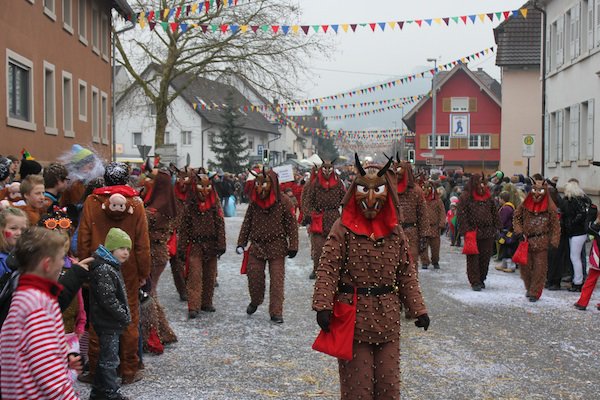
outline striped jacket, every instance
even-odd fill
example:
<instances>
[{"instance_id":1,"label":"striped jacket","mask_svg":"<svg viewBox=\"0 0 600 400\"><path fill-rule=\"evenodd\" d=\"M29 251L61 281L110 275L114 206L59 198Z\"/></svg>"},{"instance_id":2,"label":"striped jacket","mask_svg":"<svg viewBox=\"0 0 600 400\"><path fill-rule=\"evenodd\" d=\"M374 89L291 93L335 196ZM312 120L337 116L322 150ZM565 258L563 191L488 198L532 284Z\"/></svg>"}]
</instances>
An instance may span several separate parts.
<instances>
[{"instance_id":1,"label":"striped jacket","mask_svg":"<svg viewBox=\"0 0 600 400\"><path fill-rule=\"evenodd\" d=\"M31 274L25 274L20 277L19 284L14 294L8 315L2 327L0 338L1 395L3 400L18 399L78 399L67 373L67 350L63 323L57 299L61 286L56 283Z\"/></svg>"}]
</instances>

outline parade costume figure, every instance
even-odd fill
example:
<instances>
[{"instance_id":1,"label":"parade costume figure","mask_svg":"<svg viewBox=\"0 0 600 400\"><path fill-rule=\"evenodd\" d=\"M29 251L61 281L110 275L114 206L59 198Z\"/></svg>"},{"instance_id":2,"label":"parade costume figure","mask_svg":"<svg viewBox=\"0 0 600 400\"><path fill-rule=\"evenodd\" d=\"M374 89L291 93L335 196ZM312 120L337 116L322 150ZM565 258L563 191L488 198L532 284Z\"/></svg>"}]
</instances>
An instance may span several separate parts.
<instances>
[{"instance_id":1,"label":"parade costume figure","mask_svg":"<svg viewBox=\"0 0 600 400\"><path fill-rule=\"evenodd\" d=\"M400 318L402 306L407 308L406 313L417 320L414 325L428 329L429 320L420 289L417 275L410 259L407 240L398 222L397 212L398 202L395 177L392 171L388 171L391 161L383 168L368 165L364 170L356 155L356 165L359 172L344 198L341 218L336 221L325 244L317 273L313 298L313 308L317 313L317 322L322 329L328 332L335 301L352 305L355 289L357 293L356 314L353 342L353 357L351 361L338 360L342 400L358 399L369 400L400 399Z\"/></svg>"},{"instance_id":2,"label":"parade costume figure","mask_svg":"<svg viewBox=\"0 0 600 400\"><path fill-rule=\"evenodd\" d=\"M176 201L177 217L176 222L175 222L177 242L181 242L181 236L179 232L181 226L184 220L185 212L185 207L187 195L190 189L194 172L186 166L183 170L177 170L176 175L176 180L174 188L174 192ZM170 258L170 265L176 289L180 297L181 301L187 301L187 292L184 275L185 267L185 260L176 254Z\"/></svg>"},{"instance_id":3,"label":"parade costume figure","mask_svg":"<svg viewBox=\"0 0 600 400\"><path fill-rule=\"evenodd\" d=\"M427 269L431 261L435 269L439 269L440 243L440 237L445 227L446 221L446 215L444 205L437 192L434 187L432 182L429 181L424 183L422 188L425 196L425 217L426 225L423 233L426 243L420 254L420 258L423 269ZM431 260L429 256L429 249L431 249Z\"/></svg>"},{"instance_id":4,"label":"parade costume figure","mask_svg":"<svg viewBox=\"0 0 600 400\"><path fill-rule=\"evenodd\" d=\"M560 241L560 223L556 207L548 194L547 185L541 181L534 181L531 191L523 203L516 209L513 221L513 227L515 234L520 235L529 243L527 258L527 265L520 265L519 269L526 289L526 295L532 303L540 298L545 284L548 266L548 251L550 247L557 248Z\"/></svg>"},{"instance_id":5,"label":"parade costume figure","mask_svg":"<svg viewBox=\"0 0 600 400\"><path fill-rule=\"evenodd\" d=\"M152 189L145 203L145 208L147 217L150 243L151 263L150 279L145 286L149 288L150 301L143 304L141 317L143 344L147 350L150 336L157 335L162 344L169 344L177 341L177 337L169 325L162 307L158 299L157 290L157 285L169 259L167 242L173 232L177 214L175 199L170 174L164 170L159 170L153 180Z\"/></svg>"},{"instance_id":6,"label":"parade costume figure","mask_svg":"<svg viewBox=\"0 0 600 400\"><path fill-rule=\"evenodd\" d=\"M334 167L334 161L330 162L324 161L318 170L316 178L311 182L306 206L307 216L311 229L311 252L313 260L313 272L310 279L314 279L316 271L324 244L333 224L340 216L340 205L345 193L343 186L336 175Z\"/></svg>"},{"instance_id":7,"label":"parade costume figure","mask_svg":"<svg viewBox=\"0 0 600 400\"><path fill-rule=\"evenodd\" d=\"M130 383L134 381L139 368L138 346L139 302L138 294L140 286L149 277L151 264L149 237L147 220L143 203L136 191L126 185L129 176L127 166L122 163L110 163L106 168L104 179L107 186L94 190L92 195L88 196L83 206L78 237L78 248L79 258L85 258L91 255L98 246L103 243L110 228L115 227L120 228L128 234L132 241L131 254L128 260L122 264L121 270L124 278L132 321L126 328L120 338L121 345L120 370L124 383ZM90 328L90 345L89 349L90 371L93 375L98 355L98 338Z\"/></svg>"},{"instance_id":8,"label":"parade costume figure","mask_svg":"<svg viewBox=\"0 0 600 400\"><path fill-rule=\"evenodd\" d=\"M463 235L467 232L476 231L476 241L479 254L467 255L467 274L469 282L475 291L479 291L485 287L485 281L487 277L489 267L489 263L492 255L495 238L500 226L499 218L495 203L491 196L489 188L486 183L481 174L472 175L461 196L458 205L458 217L460 233Z\"/></svg>"},{"instance_id":9,"label":"parade costume figure","mask_svg":"<svg viewBox=\"0 0 600 400\"><path fill-rule=\"evenodd\" d=\"M420 251L425 247L425 238L422 234L426 231L427 224L425 212L425 199L421 188L415 182L412 166L409 162L401 162L398 158L395 167L397 178L397 191L401 226L408 240L408 245L412 259L416 265Z\"/></svg>"},{"instance_id":10,"label":"parade costume figure","mask_svg":"<svg viewBox=\"0 0 600 400\"><path fill-rule=\"evenodd\" d=\"M265 293L265 268L268 261L269 267L270 284L269 293L269 313L273 322L283 323L284 280L285 276L285 257L293 258L298 252L298 227L295 219L291 212L291 203L286 197L281 195L278 189L278 178L275 172L271 170L267 172L263 169L261 173L255 173L254 187L250 193L250 204L247 210L240 232L237 245L237 251L240 255L250 243L248 258L247 272L250 297L251 301L246 310L248 314L253 314L263 302Z\"/></svg>"},{"instance_id":11,"label":"parade costume figure","mask_svg":"<svg viewBox=\"0 0 600 400\"><path fill-rule=\"evenodd\" d=\"M217 260L226 250L225 227L223 211L213 183L206 174L201 174L192 178L191 190L187 199L186 206L180 227L179 238L181 242L179 247L180 259L185 259L185 272L188 306L188 318L196 318L200 310L208 312L214 312L213 297L217 274Z\"/></svg>"}]
</instances>

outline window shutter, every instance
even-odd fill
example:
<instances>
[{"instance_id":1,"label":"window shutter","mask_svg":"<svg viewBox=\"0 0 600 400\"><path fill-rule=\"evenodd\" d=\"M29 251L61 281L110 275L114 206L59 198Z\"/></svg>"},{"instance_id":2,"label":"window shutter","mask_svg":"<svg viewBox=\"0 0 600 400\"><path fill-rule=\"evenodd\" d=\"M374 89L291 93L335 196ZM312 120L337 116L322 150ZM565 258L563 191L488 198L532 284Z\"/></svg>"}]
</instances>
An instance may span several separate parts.
<instances>
[{"instance_id":1,"label":"window shutter","mask_svg":"<svg viewBox=\"0 0 600 400\"><path fill-rule=\"evenodd\" d=\"M564 22L565 22L564 15L561 15L557 21L556 32L556 41L557 39L556 48L556 66L558 67L562 65L564 61L564 27L565 29Z\"/></svg>"},{"instance_id":2,"label":"window shutter","mask_svg":"<svg viewBox=\"0 0 600 400\"><path fill-rule=\"evenodd\" d=\"M442 104L443 106L443 112L451 112L451 98L443 98Z\"/></svg>"},{"instance_id":3,"label":"window shutter","mask_svg":"<svg viewBox=\"0 0 600 400\"><path fill-rule=\"evenodd\" d=\"M586 142L587 154L587 160L593 160L594 156L594 111L595 104L594 99L588 100L587 130L586 136L587 140ZM587 116L582 116L585 118Z\"/></svg>"},{"instance_id":4,"label":"window shutter","mask_svg":"<svg viewBox=\"0 0 600 400\"><path fill-rule=\"evenodd\" d=\"M470 97L469 100L469 112L477 112L477 98L475 97Z\"/></svg>"},{"instance_id":5,"label":"window shutter","mask_svg":"<svg viewBox=\"0 0 600 400\"><path fill-rule=\"evenodd\" d=\"M595 0L588 0L587 21L587 50L593 49L594 45L594 12Z\"/></svg>"},{"instance_id":6,"label":"window shutter","mask_svg":"<svg viewBox=\"0 0 600 400\"><path fill-rule=\"evenodd\" d=\"M568 31L569 55L568 61L575 58L575 36L576 38L575 29L576 20L575 11L575 7L572 7L569 11L567 21L568 25L567 27Z\"/></svg>"},{"instance_id":7,"label":"window shutter","mask_svg":"<svg viewBox=\"0 0 600 400\"><path fill-rule=\"evenodd\" d=\"M546 74L548 74L548 72L552 70L552 55L553 53L551 45L552 45L551 34L552 36L552 25L548 25L546 35Z\"/></svg>"},{"instance_id":8,"label":"window shutter","mask_svg":"<svg viewBox=\"0 0 600 400\"><path fill-rule=\"evenodd\" d=\"M595 31L595 41L597 46L600 46L600 0L595 0L596 4L596 8L595 17L596 21L595 26L596 24Z\"/></svg>"},{"instance_id":9,"label":"window shutter","mask_svg":"<svg viewBox=\"0 0 600 400\"><path fill-rule=\"evenodd\" d=\"M563 153L562 149L563 145L563 120L564 114L563 110L556 111L557 125L556 136L557 138L556 143L557 147L556 148L557 154L556 161L559 162L563 160Z\"/></svg>"},{"instance_id":10,"label":"window shutter","mask_svg":"<svg viewBox=\"0 0 600 400\"><path fill-rule=\"evenodd\" d=\"M419 145L420 149L425 149L429 148L429 143L428 143L430 135L420 135L419 138Z\"/></svg>"},{"instance_id":11,"label":"window shutter","mask_svg":"<svg viewBox=\"0 0 600 400\"><path fill-rule=\"evenodd\" d=\"M550 115L546 114L544 118L544 148L543 150L547 160L549 161L553 161L552 155L550 153L550 140L549 140L551 136L550 133Z\"/></svg>"},{"instance_id":12,"label":"window shutter","mask_svg":"<svg viewBox=\"0 0 600 400\"><path fill-rule=\"evenodd\" d=\"M573 15L575 20L574 25L574 42L575 46L574 49L575 53L574 55L576 59L581 53L581 3L578 2L573 8Z\"/></svg>"},{"instance_id":13,"label":"window shutter","mask_svg":"<svg viewBox=\"0 0 600 400\"><path fill-rule=\"evenodd\" d=\"M569 142L569 161L576 161L578 157L579 128L580 108L580 104L572 105L570 109Z\"/></svg>"},{"instance_id":14,"label":"window shutter","mask_svg":"<svg viewBox=\"0 0 600 400\"><path fill-rule=\"evenodd\" d=\"M499 149L500 147L500 135L498 134L492 134L491 133L490 138L491 149Z\"/></svg>"},{"instance_id":15,"label":"window shutter","mask_svg":"<svg viewBox=\"0 0 600 400\"><path fill-rule=\"evenodd\" d=\"M450 149L458 149L459 147L459 139L457 138L452 138L451 136L450 141Z\"/></svg>"},{"instance_id":16,"label":"window shutter","mask_svg":"<svg viewBox=\"0 0 600 400\"><path fill-rule=\"evenodd\" d=\"M464 149L468 148L468 139L466 138L459 138L458 141L458 148L460 149Z\"/></svg>"}]
</instances>

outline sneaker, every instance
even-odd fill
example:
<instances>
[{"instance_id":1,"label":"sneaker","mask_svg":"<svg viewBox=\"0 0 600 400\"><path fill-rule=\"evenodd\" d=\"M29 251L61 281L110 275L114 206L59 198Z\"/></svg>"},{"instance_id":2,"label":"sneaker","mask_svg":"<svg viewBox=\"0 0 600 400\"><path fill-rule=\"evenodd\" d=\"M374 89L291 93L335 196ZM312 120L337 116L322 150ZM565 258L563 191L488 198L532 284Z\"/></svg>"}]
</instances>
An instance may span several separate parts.
<instances>
[{"instance_id":1,"label":"sneaker","mask_svg":"<svg viewBox=\"0 0 600 400\"><path fill-rule=\"evenodd\" d=\"M258 307L259 306L253 305L251 302L247 307L246 311L248 315L251 315L255 313Z\"/></svg>"},{"instance_id":2,"label":"sneaker","mask_svg":"<svg viewBox=\"0 0 600 400\"><path fill-rule=\"evenodd\" d=\"M583 306L576 302L575 304L574 302L574 307L579 310L584 311L585 311L587 307L585 306Z\"/></svg>"},{"instance_id":3,"label":"sneaker","mask_svg":"<svg viewBox=\"0 0 600 400\"><path fill-rule=\"evenodd\" d=\"M482 289L485 289L486 287L485 282L481 282L481 284L480 284Z\"/></svg>"},{"instance_id":4,"label":"sneaker","mask_svg":"<svg viewBox=\"0 0 600 400\"><path fill-rule=\"evenodd\" d=\"M271 316L271 321L278 324L282 324L284 321L282 317L280 316Z\"/></svg>"}]
</instances>

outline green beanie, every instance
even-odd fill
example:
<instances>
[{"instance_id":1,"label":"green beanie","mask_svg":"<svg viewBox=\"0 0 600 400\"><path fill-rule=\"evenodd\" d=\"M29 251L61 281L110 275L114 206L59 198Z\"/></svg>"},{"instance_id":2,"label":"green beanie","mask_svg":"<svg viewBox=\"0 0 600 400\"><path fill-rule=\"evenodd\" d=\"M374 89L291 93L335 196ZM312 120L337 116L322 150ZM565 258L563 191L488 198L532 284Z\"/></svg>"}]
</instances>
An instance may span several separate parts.
<instances>
[{"instance_id":1,"label":"green beanie","mask_svg":"<svg viewBox=\"0 0 600 400\"><path fill-rule=\"evenodd\" d=\"M126 248L131 249L132 245L132 242L128 234L124 231L118 228L111 228L108 233L106 237L104 247L109 251L113 251L120 248Z\"/></svg>"},{"instance_id":2,"label":"green beanie","mask_svg":"<svg viewBox=\"0 0 600 400\"><path fill-rule=\"evenodd\" d=\"M82 161L88 157L93 155L92 151L81 146L77 144L76 144L72 146L72 154L73 152L72 161L73 163L77 163Z\"/></svg>"}]
</instances>

